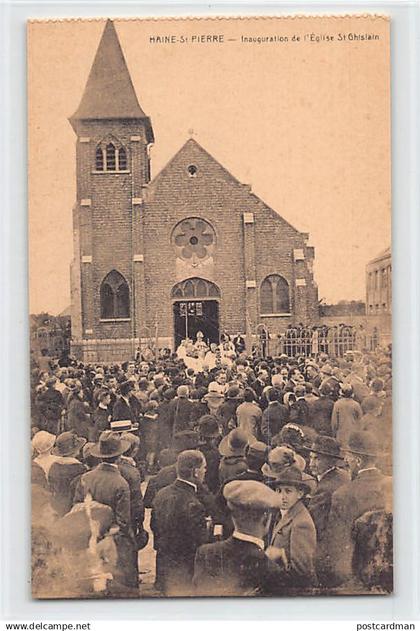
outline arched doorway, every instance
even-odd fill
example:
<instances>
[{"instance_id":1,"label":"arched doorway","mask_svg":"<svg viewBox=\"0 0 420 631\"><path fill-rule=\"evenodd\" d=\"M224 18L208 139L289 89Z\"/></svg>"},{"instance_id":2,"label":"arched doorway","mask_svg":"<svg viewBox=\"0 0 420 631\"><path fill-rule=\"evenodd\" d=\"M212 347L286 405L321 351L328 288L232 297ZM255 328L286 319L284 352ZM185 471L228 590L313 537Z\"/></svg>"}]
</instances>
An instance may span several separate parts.
<instances>
[{"instance_id":1,"label":"arched doorway","mask_svg":"<svg viewBox=\"0 0 420 631\"><path fill-rule=\"evenodd\" d=\"M219 310L220 290L214 283L200 278L189 278L177 284L172 288L171 295L173 303L175 348L179 346L180 342L187 337L195 340L198 331L202 331L206 343L219 343Z\"/></svg>"}]
</instances>

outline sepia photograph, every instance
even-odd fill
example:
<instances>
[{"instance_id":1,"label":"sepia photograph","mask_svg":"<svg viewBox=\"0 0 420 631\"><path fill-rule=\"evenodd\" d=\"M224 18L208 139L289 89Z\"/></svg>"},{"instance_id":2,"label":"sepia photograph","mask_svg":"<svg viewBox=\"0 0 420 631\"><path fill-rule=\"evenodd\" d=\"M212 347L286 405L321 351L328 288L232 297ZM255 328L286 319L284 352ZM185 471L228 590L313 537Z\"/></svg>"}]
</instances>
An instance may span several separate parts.
<instances>
[{"instance_id":1,"label":"sepia photograph","mask_svg":"<svg viewBox=\"0 0 420 631\"><path fill-rule=\"evenodd\" d=\"M27 25L29 174L30 384L31 497L32 597L36 599L80 599L388 595L393 592L392 426L392 282L391 239L390 19L382 15L356 15L198 18L30 20Z\"/></svg>"}]
</instances>

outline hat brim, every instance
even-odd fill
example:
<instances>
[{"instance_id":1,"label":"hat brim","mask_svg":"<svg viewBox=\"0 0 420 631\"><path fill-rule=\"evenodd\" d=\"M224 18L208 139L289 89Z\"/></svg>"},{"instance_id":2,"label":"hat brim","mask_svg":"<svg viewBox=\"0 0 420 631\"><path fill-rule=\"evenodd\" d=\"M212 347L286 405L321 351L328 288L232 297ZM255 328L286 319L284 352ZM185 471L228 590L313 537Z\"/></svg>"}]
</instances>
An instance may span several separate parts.
<instances>
[{"instance_id":1,"label":"hat brim","mask_svg":"<svg viewBox=\"0 0 420 631\"><path fill-rule=\"evenodd\" d=\"M136 424L138 425L128 428L122 428L124 429L116 428L111 428L111 431L114 433L118 433L120 434L128 432L132 432L134 433L139 431L139 424Z\"/></svg>"},{"instance_id":2,"label":"hat brim","mask_svg":"<svg viewBox=\"0 0 420 631\"><path fill-rule=\"evenodd\" d=\"M359 455L371 457L378 457L382 454L378 452L370 452L362 450L359 450L353 449L349 447L345 447L344 449L343 447L343 452L355 454L355 455Z\"/></svg>"},{"instance_id":3,"label":"hat brim","mask_svg":"<svg viewBox=\"0 0 420 631\"><path fill-rule=\"evenodd\" d=\"M216 438L220 436L220 434L218 430L213 432L201 432L199 429L199 434L204 438Z\"/></svg>"},{"instance_id":4,"label":"hat brim","mask_svg":"<svg viewBox=\"0 0 420 631\"><path fill-rule=\"evenodd\" d=\"M276 479L278 477L279 473L275 472L270 466L268 463L265 463L261 468L263 475L272 479Z\"/></svg>"},{"instance_id":5,"label":"hat brim","mask_svg":"<svg viewBox=\"0 0 420 631\"><path fill-rule=\"evenodd\" d=\"M76 456L80 451L87 441L85 438L81 437L77 437L76 442L76 444L72 449L68 450L64 453L64 452L59 450L56 445L51 451L51 454L54 455L64 457Z\"/></svg>"},{"instance_id":6,"label":"hat brim","mask_svg":"<svg viewBox=\"0 0 420 631\"><path fill-rule=\"evenodd\" d=\"M293 480L278 477L273 479L271 483L274 488L282 486L291 486L297 488L302 491L306 494L310 494L312 491L310 484L303 481Z\"/></svg>"},{"instance_id":7,"label":"hat brim","mask_svg":"<svg viewBox=\"0 0 420 631\"><path fill-rule=\"evenodd\" d=\"M92 456L102 459L106 459L115 457L121 455L127 451L132 444L128 441L121 440L119 447L114 452L105 454L101 452L99 443L95 444L92 448L90 452Z\"/></svg>"},{"instance_id":8,"label":"hat brim","mask_svg":"<svg viewBox=\"0 0 420 631\"><path fill-rule=\"evenodd\" d=\"M233 456L240 456L245 455L245 451L247 444L246 444L241 448L232 448L229 442L229 434L224 437L220 443L218 448L221 455L226 457Z\"/></svg>"},{"instance_id":9,"label":"hat brim","mask_svg":"<svg viewBox=\"0 0 420 631\"><path fill-rule=\"evenodd\" d=\"M335 459L344 460L344 458L340 453L338 454L334 454L330 452L306 446L302 446L301 449L309 453L311 452L326 456Z\"/></svg>"},{"instance_id":10,"label":"hat brim","mask_svg":"<svg viewBox=\"0 0 420 631\"><path fill-rule=\"evenodd\" d=\"M220 400L225 398L224 395L216 392L210 392L212 393L208 393L202 398L205 400L212 399L216 399Z\"/></svg>"}]
</instances>

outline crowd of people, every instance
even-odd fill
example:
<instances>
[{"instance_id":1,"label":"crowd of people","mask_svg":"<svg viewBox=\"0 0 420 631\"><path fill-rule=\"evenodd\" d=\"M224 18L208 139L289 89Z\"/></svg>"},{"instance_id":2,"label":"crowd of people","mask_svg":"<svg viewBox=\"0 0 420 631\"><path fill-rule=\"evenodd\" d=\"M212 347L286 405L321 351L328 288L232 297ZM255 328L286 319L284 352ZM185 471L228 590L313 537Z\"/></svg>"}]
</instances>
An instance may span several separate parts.
<instances>
[{"instance_id":1,"label":"crowd of people","mask_svg":"<svg viewBox=\"0 0 420 631\"><path fill-rule=\"evenodd\" d=\"M32 431L32 584L35 597L138 597L142 595L140 552L146 546L155 548L155 596L224 596L391 592L392 586L391 428L392 366L391 347L338 354L319 347L315 354L281 353L275 356L247 355L243 338L239 334L231 340L227 334L220 344L208 349L199 334L194 345L203 362L188 363L190 340L176 352L167 351L119 364L84 364L76 360L31 367Z\"/></svg>"}]
</instances>

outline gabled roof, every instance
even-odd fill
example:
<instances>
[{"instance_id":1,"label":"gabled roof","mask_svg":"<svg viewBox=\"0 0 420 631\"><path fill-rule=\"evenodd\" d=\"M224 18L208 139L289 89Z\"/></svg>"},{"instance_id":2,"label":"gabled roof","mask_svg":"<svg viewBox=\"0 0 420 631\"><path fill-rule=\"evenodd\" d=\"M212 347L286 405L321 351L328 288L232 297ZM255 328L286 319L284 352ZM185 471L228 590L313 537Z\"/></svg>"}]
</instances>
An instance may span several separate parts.
<instances>
[{"instance_id":1,"label":"gabled roof","mask_svg":"<svg viewBox=\"0 0 420 631\"><path fill-rule=\"evenodd\" d=\"M379 253L379 254L369 261L367 265L369 265L380 261L387 258L391 258L391 247L389 246L384 250Z\"/></svg>"},{"instance_id":2,"label":"gabled roof","mask_svg":"<svg viewBox=\"0 0 420 631\"><path fill-rule=\"evenodd\" d=\"M80 120L127 119L140 119L145 120L149 143L154 141L150 119L145 114L139 104L114 24L111 20L107 20L94 60L79 107L70 119L70 122Z\"/></svg>"},{"instance_id":3,"label":"gabled roof","mask_svg":"<svg viewBox=\"0 0 420 631\"><path fill-rule=\"evenodd\" d=\"M250 186L242 183L234 176L215 158L193 138L189 138L154 178L150 183L148 187L153 188L165 174L172 164L181 156L185 154L188 159L192 161L200 154L204 154L207 158L218 166L228 179L235 185L239 187L244 191L246 190L253 203L263 208L267 211L276 219L282 221L296 232L306 238L310 236L306 233L302 233L294 226L273 209L252 191Z\"/></svg>"}]
</instances>

